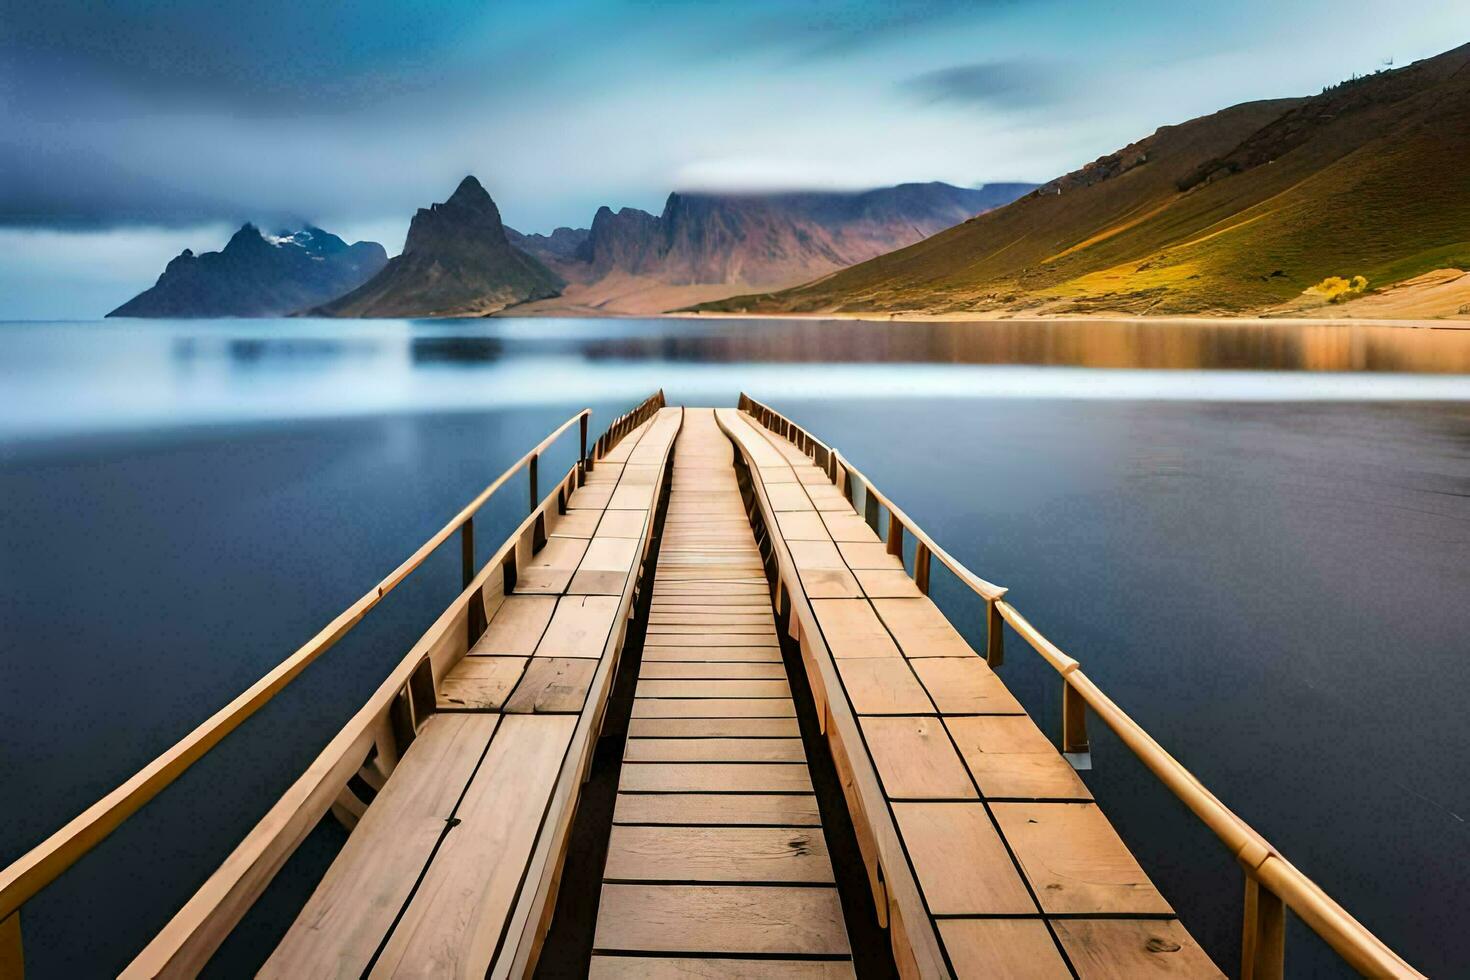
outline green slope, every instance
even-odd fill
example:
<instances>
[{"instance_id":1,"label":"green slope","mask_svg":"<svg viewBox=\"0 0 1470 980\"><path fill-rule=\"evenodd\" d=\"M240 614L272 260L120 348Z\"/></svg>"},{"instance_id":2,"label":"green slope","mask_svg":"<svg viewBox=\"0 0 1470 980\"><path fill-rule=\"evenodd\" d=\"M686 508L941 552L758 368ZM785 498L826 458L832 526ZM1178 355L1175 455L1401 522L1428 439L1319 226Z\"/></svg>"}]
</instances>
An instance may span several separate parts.
<instances>
[{"instance_id":1,"label":"green slope","mask_svg":"<svg viewBox=\"0 0 1470 980\"><path fill-rule=\"evenodd\" d=\"M1470 45L1401 69L1346 83L1316 97L1243 104L1169 128L1053 182L1011 205L901 250L781 293L732 298L703 309L766 312L1116 312L1167 314L1262 311L1291 300L1328 275L1364 275L1375 288L1450 264L1470 262L1470 181L1463 168L1470 146L1470 51Z\"/></svg>"}]
</instances>

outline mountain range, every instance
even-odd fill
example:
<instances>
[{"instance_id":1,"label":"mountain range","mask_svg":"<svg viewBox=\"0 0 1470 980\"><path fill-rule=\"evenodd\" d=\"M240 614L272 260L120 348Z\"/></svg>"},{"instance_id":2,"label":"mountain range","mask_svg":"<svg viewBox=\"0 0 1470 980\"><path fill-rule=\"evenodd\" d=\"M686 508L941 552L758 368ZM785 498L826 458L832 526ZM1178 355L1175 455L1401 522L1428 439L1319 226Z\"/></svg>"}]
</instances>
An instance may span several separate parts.
<instances>
[{"instance_id":1,"label":"mountain range","mask_svg":"<svg viewBox=\"0 0 1470 980\"><path fill-rule=\"evenodd\" d=\"M357 243L353 256L371 252L376 261L357 263L350 274L322 282L326 266L290 262L308 243L342 242L319 229L268 238L247 224L223 251L196 258L187 251L170 265L158 285L116 310L119 316L250 316L413 317L490 315L514 307L517 314L653 313L753 289L781 289L911 243L1030 191L1032 184L995 184L966 189L942 183L908 184L862 192L801 192L770 194L673 193L660 216L632 208L600 208L587 229L558 228L549 235L521 233L504 225L495 202L476 178L468 175L446 201L416 211L401 254L389 260L377 243ZM262 249L276 249L274 263L261 261ZM300 281L312 271L311 290Z\"/></svg>"},{"instance_id":2,"label":"mountain range","mask_svg":"<svg viewBox=\"0 0 1470 980\"><path fill-rule=\"evenodd\" d=\"M421 317L490 315L515 304L557 296L564 282L535 257L511 245L497 206L475 176L466 176L448 200L417 211L412 220L402 253L390 260L374 277L342 297L308 311L309 315L343 317Z\"/></svg>"},{"instance_id":3,"label":"mountain range","mask_svg":"<svg viewBox=\"0 0 1470 980\"><path fill-rule=\"evenodd\" d=\"M107 314L111 317L281 317L342 295L375 275L389 260L384 248L376 242L358 242L350 246L340 238L313 226L268 236L249 222L239 229L221 251L196 254L187 249L168 263L155 285Z\"/></svg>"},{"instance_id":4,"label":"mountain range","mask_svg":"<svg viewBox=\"0 0 1470 980\"><path fill-rule=\"evenodd\" d=\"M1110 313L1158 314L1374 312L1403 316L1470 315L1470 187L1463 165L1470 148L1470 44L1405 67L1350 80L1312 97L1245 103L1158 132L1039 188L1014 203L919 242L793 289L708 303L701 309L728 312L974 315Z\"/></svg>"}]
</instances>

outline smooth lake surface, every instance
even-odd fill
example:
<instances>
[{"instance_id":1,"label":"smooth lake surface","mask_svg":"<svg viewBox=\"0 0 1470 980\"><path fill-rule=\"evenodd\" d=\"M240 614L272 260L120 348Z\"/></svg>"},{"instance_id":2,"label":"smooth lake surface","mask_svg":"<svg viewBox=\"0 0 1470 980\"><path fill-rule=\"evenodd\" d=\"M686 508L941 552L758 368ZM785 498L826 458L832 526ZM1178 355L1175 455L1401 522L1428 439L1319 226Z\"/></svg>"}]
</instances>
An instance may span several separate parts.
<instances>
[{"instance_id":1,"label":"smooth lake surface","mask_svg":"<svg viewBox=\"0 0 1470 980\"><path fill-rule=\"evenodd\" d=\"M264 321L0 323L0 864L12 861L224 704L380 578L543 434L583 405L595 409L594 429L660 386L674 403L732 405L742 389L788 414L843 451L962 562L1011 590L1012 601L1208 786L1381 937L1429 975L1454 976L1470 965L1470 747L1463 702L1470 685L1470 331L1275 324L999 323L498 319L466 321ZM307 764L458 590L458 546L447 547L297 682L24 911L28 964L34 977L110 976L128 962ZM1238 965L1241 877L1232 857L1093 719L1094 769L1083 778L1190 930L1229 973ZM247 976L286 926L343 836L326 820L209 967L214 976ZM1049 733L1059 730L1059 681L1013 634L1002 675ZM1288 935L1290 976L1348 975L1299 924ZM522 515L523 491L516 483L476 535L483 558ZM981 610L936 572L935 598L973 639ZM560 474L576 452L569 439L542 466Z\"/></svg>"}]
</instances>

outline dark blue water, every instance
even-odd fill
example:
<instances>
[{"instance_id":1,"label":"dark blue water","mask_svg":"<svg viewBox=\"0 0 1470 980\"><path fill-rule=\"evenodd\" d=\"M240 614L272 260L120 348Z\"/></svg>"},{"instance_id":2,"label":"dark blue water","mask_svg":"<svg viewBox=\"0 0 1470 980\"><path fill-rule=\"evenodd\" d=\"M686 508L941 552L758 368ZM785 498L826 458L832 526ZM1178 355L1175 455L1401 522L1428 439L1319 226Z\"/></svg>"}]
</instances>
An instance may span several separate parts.
<instances>
[{"instance_id":1,"label":"dark blue water","mask_svg":"<svg viewBox=\"0 0 1470 980\"><path fill-rule=\"evenodd\" d=\"M225 703L381 577L535 440L580 406L592 405L602 423L658 386L688 404L731 404L742 387L790 414L849 455L963 562L1010 589L1015 604L1221 797L1390 944L1431 975L1454 975L1470 960L1461 925L1470 911L1470 794L1461 706L1470 664L1470 332L1252 326L1057 324L905 325L639 321L481 321L431 324L283 322L0 325L0 852L10 862ZM371 691L458 589L458 546L451 543L351 635L198 766L24 910L32 976L87 977L119 970L191 893ZM1094 722L1093 792L1194 933L1228 970L1238 961L1240 877L1230 857ZM212 972L233 976L282 929L341 838L327 822L217 959ZM1013 635L1004 675L1048 730L1057 728L1058 684ZM1305 977L1342 971L1301 928L1288 941L1288 972ZM520 517L524 492L515 485L478 534L483 556ZM935 595L969 632L980 612L939 574ZM569 439L544 466L559 474L576 452Z\"/></svg>"}]
</instances>

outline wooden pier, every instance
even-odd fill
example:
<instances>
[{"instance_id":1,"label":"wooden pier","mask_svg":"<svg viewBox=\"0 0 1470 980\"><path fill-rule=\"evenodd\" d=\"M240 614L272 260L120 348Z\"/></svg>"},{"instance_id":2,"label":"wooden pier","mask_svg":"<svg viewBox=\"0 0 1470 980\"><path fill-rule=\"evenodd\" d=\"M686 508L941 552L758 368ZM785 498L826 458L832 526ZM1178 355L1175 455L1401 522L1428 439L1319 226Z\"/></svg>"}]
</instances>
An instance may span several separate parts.
<instances>
[{"instance_id":1,"label":"wooden pier","mask_svg":"<svg viewBox=\"0 0 1470 980\"><path fill-rule=\"evenodd\" d=\"M1101 720L1218 838L1246 875L1241 977L1283 976L1285 914L1289 908L1364 976L1419 976L1205 789L1014 608L1006 592L962 567L844 457L776 412L742 395L738 408L671 408L658 393L588 446L588 412L570 418L323 632L149 766L0 874L0 979L24 976L21 906L208 751L345 634L435 550L460 536L465 587L367 702L201 888L124 969L126 977L192 976L201 970L309 831L329 813L351 830L344 846L260 971L268 977L524 977L533 973L550 929L573 823L606 718L630 629L642 642L612 811L587 971L595 977L854 977L854 931L883 929L893 966L905 977L1221 977L1076 774L1088 761L1088 716ZM1058 671L1064 728L1054 743L1008 691L1000 676L1006 626ZM519 472L530 484L531 513L485 564L474 560L474 514ZM933 574L952 574L971 591L985 623L985 651L976 651L927 594ZM582 443L575 463L543 497L538 482L540 456L575 424ZM837 875L827 841L849 825L863 866ZM819 801L809 767L834 768L841 798ZM872 921L854 918L839 880L871 895ZM792 683L810 691L814 712L803 741Z\"/></svg>"}]
</instances>

